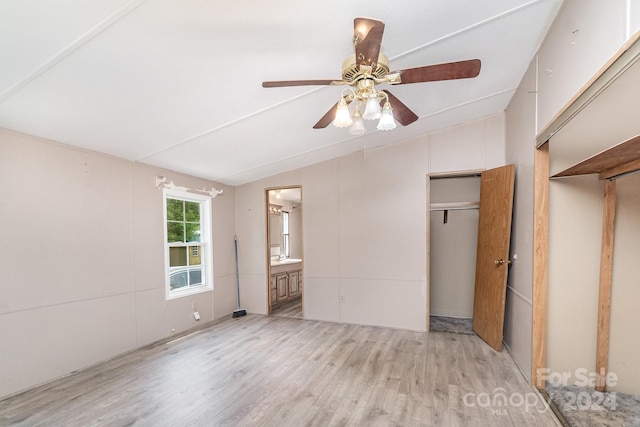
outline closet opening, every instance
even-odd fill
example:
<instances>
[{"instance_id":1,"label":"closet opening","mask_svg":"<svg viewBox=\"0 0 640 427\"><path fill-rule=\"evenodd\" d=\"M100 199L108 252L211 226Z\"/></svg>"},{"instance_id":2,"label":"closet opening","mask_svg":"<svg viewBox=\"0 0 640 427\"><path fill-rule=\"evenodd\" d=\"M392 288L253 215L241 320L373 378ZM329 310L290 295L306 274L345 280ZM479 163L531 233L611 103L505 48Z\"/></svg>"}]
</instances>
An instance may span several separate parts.
<instances>
[{"instance_id":1,"label":"closet opening","mask_svg":"<svg viewBox=\"0 0 640 427\"><path fill-rule=\"evenodd\" d=\"M481 174L478 172L455 175L435 175L429 176L429 252L429 330L472 334L472 322L474 298L474 287L478 230L480 186Z\"/></svg>"}]
</instances>

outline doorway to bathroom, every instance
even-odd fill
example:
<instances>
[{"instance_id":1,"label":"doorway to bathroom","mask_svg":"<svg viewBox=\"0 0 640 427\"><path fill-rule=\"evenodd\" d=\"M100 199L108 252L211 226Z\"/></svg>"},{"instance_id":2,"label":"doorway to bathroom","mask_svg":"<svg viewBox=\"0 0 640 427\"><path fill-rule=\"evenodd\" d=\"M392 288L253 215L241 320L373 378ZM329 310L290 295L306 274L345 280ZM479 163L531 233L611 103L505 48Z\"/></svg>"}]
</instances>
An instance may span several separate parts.
<instances>
[{"instance_id":1,"label":"doorway to bathroom","mask_svg":"<svg viewBox=\"0 0 640 427\"><path fill-rule=\"evenodd\" d=\"M266 202L267 270L267 298L269 315L286 317L303 318L304 285L302 225L302 188L298 186L287 187L267 188L265 198Z\"/></svg>"}]
</instances>

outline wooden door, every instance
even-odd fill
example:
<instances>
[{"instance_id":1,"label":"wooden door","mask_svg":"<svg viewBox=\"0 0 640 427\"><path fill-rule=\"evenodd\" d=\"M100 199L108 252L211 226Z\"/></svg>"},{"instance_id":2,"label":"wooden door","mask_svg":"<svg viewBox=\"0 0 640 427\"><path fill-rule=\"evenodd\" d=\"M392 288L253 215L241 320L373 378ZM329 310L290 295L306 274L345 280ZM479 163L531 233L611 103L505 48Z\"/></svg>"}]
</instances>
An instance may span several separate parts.
<instances>
[{"instance_id":1,"label":"wooden door","mask_svg":"<svg viewBox=\"0 0 640 427\"><path fill-rule=\"evenodd\" d=\"M481 178L480 201L474 299L473 320L473 330L492 347L498 351L502 351L502 345L508 264L515 174L515 164L484 171Z\"/></svg>"}]
</instances>

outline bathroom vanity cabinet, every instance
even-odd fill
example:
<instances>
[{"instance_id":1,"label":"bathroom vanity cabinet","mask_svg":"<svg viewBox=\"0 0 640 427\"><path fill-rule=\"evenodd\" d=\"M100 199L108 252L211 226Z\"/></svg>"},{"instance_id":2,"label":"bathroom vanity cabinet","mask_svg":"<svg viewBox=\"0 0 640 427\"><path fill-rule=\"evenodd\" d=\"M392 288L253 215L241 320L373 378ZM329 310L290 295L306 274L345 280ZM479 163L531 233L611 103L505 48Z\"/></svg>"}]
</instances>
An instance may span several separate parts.
<instances>
[{"instance_id":1,"label":"bathroom vanity cabinet","mask_svg":"<svg viewBox=\"0 0 640 427\"><path fill-rule=\"evenodd\" d=\"M302 266L301 262L296 262L292 263L281 263L271 266L270 287L270 291L271 307L273 308L295 299L301 297L302 293Z\"/></svg>"}]
</instances>

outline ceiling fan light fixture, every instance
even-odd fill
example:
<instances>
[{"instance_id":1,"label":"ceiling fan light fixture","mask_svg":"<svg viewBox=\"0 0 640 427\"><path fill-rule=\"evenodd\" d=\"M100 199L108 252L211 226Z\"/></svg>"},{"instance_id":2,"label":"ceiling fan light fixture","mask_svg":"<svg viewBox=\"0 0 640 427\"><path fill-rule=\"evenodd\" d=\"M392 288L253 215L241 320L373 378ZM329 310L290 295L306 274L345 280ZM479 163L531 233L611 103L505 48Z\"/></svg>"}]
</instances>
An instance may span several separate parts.
<instances>
[{"instance_id":1,"label":"ceiling fan light fixture","mask_svg":"<svg viewBox=\"0 0 640 427\"><path fill-rule=\"evenodd\" d=\"M337 106L335 118L333 122L334 126L341 128L347 127L352 125L353 121L351 118L350 113L348 106L344 97L341 97L340 101L339 101Z\"/></svg>"},{"instance_id":2,"label":"ceiling fan light fixture","mask_svg":"<svg viewBox=\"0 0 640 427\"><path fill-rule=\"evenodd\" d=\"M363 119L368 120L375 120L381 118L381 110L379 101L376 94L369 97L366 102L365 111L363 115L362 114Z\"/></svg>"},{"instance_id":3,"label":"ceiling fan light fixture","mask_svg":"<svg viewBox=\"0 0 640 427\"><path fill-rule=\"evenodd\" d=\"M349 134L358 136L363 135L366 131L365 124L359 109L356 108L353 117L353 123L349 131Z\"/></svg>"},{"instance_id":4,"label":"ceiling fan light fixture","mask_svg":"<svg viewBox=\"0 0 640 427\"><path fill-rule=\"evenodd\" d=\"M397 127L395 122L391 106L389 102L385 102L377 128L379 130L391 130Z\"/></svg>"},{"instance_id":5,"label":"ceiling fan light fixture","mask_svg":"<svg viewBox=\"0 0 640 427\"><path fill-rule=\"evenodd\" d=\"M348 116L346 103L355 102L365 104L363 120L379 120L382 115L381 102L391 100L394 104L397 123L390 112L377 127L382 130L395 128L397 124L407 126L419 119L415 113L389 92L385 90L376 90L376 85L382 84L397 85L474 78L480 74L481 59L473 59L423 66L390 72L389 59L380 51L385 25L381 20L357 16L354 20L354 35L353 42L355 51L342 63L342 79L265 81L261 85L266 88L294 86L349 86L355 89L346 88L351 92L345 96L344 89L341 101L330 109L312 128L317 129L324 129L331 123L338 127L345 127L353 125L353 120ZM360 129L359 125L354 128L354 132Z\"/></svg>"}]
</instances>

